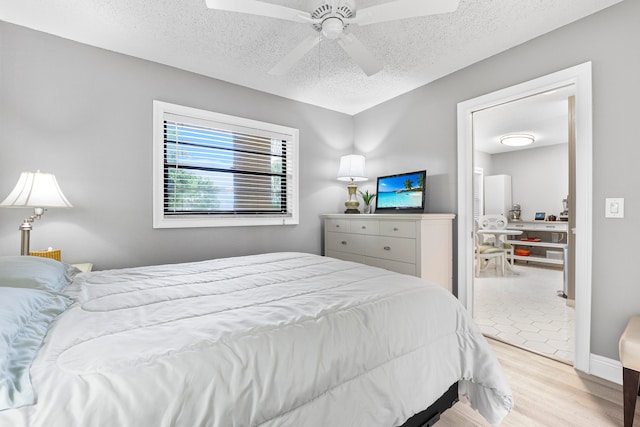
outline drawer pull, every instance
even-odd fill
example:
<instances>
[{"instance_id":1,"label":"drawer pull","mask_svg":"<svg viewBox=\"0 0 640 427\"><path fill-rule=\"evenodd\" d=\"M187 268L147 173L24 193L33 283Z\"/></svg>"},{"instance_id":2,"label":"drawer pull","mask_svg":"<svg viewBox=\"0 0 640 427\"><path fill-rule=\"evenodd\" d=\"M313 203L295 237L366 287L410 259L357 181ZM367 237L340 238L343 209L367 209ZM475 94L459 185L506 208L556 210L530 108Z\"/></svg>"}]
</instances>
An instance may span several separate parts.
<instances>
[{"instance_id":1,"label":"drawer pull","mask_svg":"<svg viewBox=\"0 0 640 427\"><path fill-rule=\"evenodd\" d=\"M382 248L386 251L390 251L391 250L390 246L385 246Z\"/></svg>"},{"instance_id":2,"label":"drawer pull","mask_svg":"<svg viewBox=\"0 0 640 427\"><path fill-rule=\"evenodd\" d=\"M393 231L398 231L398 229L399 228L395 227L394 226Z\"/></svg>"},{"instance_id":3,"label":"drawer pull","mask_svg":"<svg viewBox=\"0 0 640 427\"><path fill-rule=\"evenodd\" d=\"M347 241L341 241L342 246L343 245L347 245Z\"/></svg>"},{"instance_id":4,"label":"drawer pull","mask_svg":"<svg viewBox=\"0 0 640 427\"><path fill-rule=\"evenodd\" d=\"M337 224L336 223L335 228L340 228L340 226L341 225Z\"/></svg>"},{"instance_id":5,"label":"drawer pull","mask_svg":"<svg viewBox=\"0 0 640 427\"><path fill-rule=\"evenodd\" d=\"M364 225L360 228L365 229L366 229L366 225L365 227Z\"/></svg>"}]
</instances>

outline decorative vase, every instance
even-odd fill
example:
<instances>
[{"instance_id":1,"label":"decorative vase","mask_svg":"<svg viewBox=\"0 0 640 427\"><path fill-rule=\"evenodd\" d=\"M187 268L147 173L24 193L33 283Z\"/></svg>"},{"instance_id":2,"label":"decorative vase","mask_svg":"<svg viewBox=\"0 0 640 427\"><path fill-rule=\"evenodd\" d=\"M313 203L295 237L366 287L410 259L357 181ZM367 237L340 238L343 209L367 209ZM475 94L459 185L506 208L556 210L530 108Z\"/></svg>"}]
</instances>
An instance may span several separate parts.
<instances>
[{"instance_id":1,"label":"decorative vase","mask_svg":"<svg viewBox=\"0 0 640 427\"><path fill-rule=\"evenodd\" d=\"M372 214L373 212L373 206L370 204L365 204L363 208L363 213L366 214Z\"/></svg>"}]
</instances>

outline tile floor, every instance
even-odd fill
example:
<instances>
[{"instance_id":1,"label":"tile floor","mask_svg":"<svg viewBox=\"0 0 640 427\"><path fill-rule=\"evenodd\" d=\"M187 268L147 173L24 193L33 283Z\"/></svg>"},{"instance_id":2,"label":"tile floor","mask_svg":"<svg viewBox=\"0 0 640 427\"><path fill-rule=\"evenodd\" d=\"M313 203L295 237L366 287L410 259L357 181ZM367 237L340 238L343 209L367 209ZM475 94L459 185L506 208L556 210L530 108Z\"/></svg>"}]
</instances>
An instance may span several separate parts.
<instances>
[{"instance_id":1,"label":"tile floor","mask_svg":"<svg viewBox=\"0 0 640 427\"><path fill-rule=\"evenodd\" d=\"M575 325L574 308L566 306L566 300L556 295L563 288L563 274L562 270L516 264L514 268L518 275L506 273L504 277L490 267L474 279L474 319L484 334L498 339L572 364L574 359L574 341Z\"/></svg>"}]
</instances>

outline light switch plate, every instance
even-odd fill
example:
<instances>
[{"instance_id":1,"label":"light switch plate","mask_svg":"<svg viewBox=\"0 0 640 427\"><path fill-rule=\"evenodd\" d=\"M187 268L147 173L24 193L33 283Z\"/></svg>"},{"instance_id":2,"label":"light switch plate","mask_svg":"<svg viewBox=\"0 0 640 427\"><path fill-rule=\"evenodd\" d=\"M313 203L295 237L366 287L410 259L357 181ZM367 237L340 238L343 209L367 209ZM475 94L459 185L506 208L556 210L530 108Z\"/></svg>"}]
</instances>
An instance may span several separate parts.
<instances>
[{"instance_id":1,"label":"light switch plate","mask_svg":"<svg viewBox=\"0 0 640 427\"><path fill-rule=\"evenodd\" d=\"M605 198L605 218L624 218L624 198Z\"/></svg>"}]
</instances>

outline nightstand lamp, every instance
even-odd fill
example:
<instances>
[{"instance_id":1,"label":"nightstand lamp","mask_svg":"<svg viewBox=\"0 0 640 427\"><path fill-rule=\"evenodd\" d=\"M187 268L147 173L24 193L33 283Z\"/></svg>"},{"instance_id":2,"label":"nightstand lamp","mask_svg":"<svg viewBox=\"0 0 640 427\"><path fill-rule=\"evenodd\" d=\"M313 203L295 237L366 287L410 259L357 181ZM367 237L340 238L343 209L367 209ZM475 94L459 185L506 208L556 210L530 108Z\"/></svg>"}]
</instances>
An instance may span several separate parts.
<instances>
[{"instance_id":1,"label":"nightstand lamp","mask_svg":"<svg viewBox=\"0 0 640 427\"><path fill-rule=\"evenodd\" d=\"M368 179L365 175L365 157L361 155L352 155L341 156L337 180L343 181L349 181L348 188L349 199L345 203L346 208L345 213L360 213L358 209L359 203L357 200L357 188L356 181L365 181Z\"/></svg>"},{"instance_id":2,"label":"nightstand lamp","mask_svg":"<svg viewBox=\"0 0 640 427\"><path fill-rule=\"evenodd\" d=\"M40 219L48 207L73 207L63 194L58 185L55 176L49 173L43 173L39 171L33 172L23 172L20 177L15 187L7 197L0 203L0 207L13 207L15 208L34 207L34 214L24 220L19 229L21 232L21 255L29 255L29 249L30 233L34 219Z\"/></svg>"}]
</instances>

